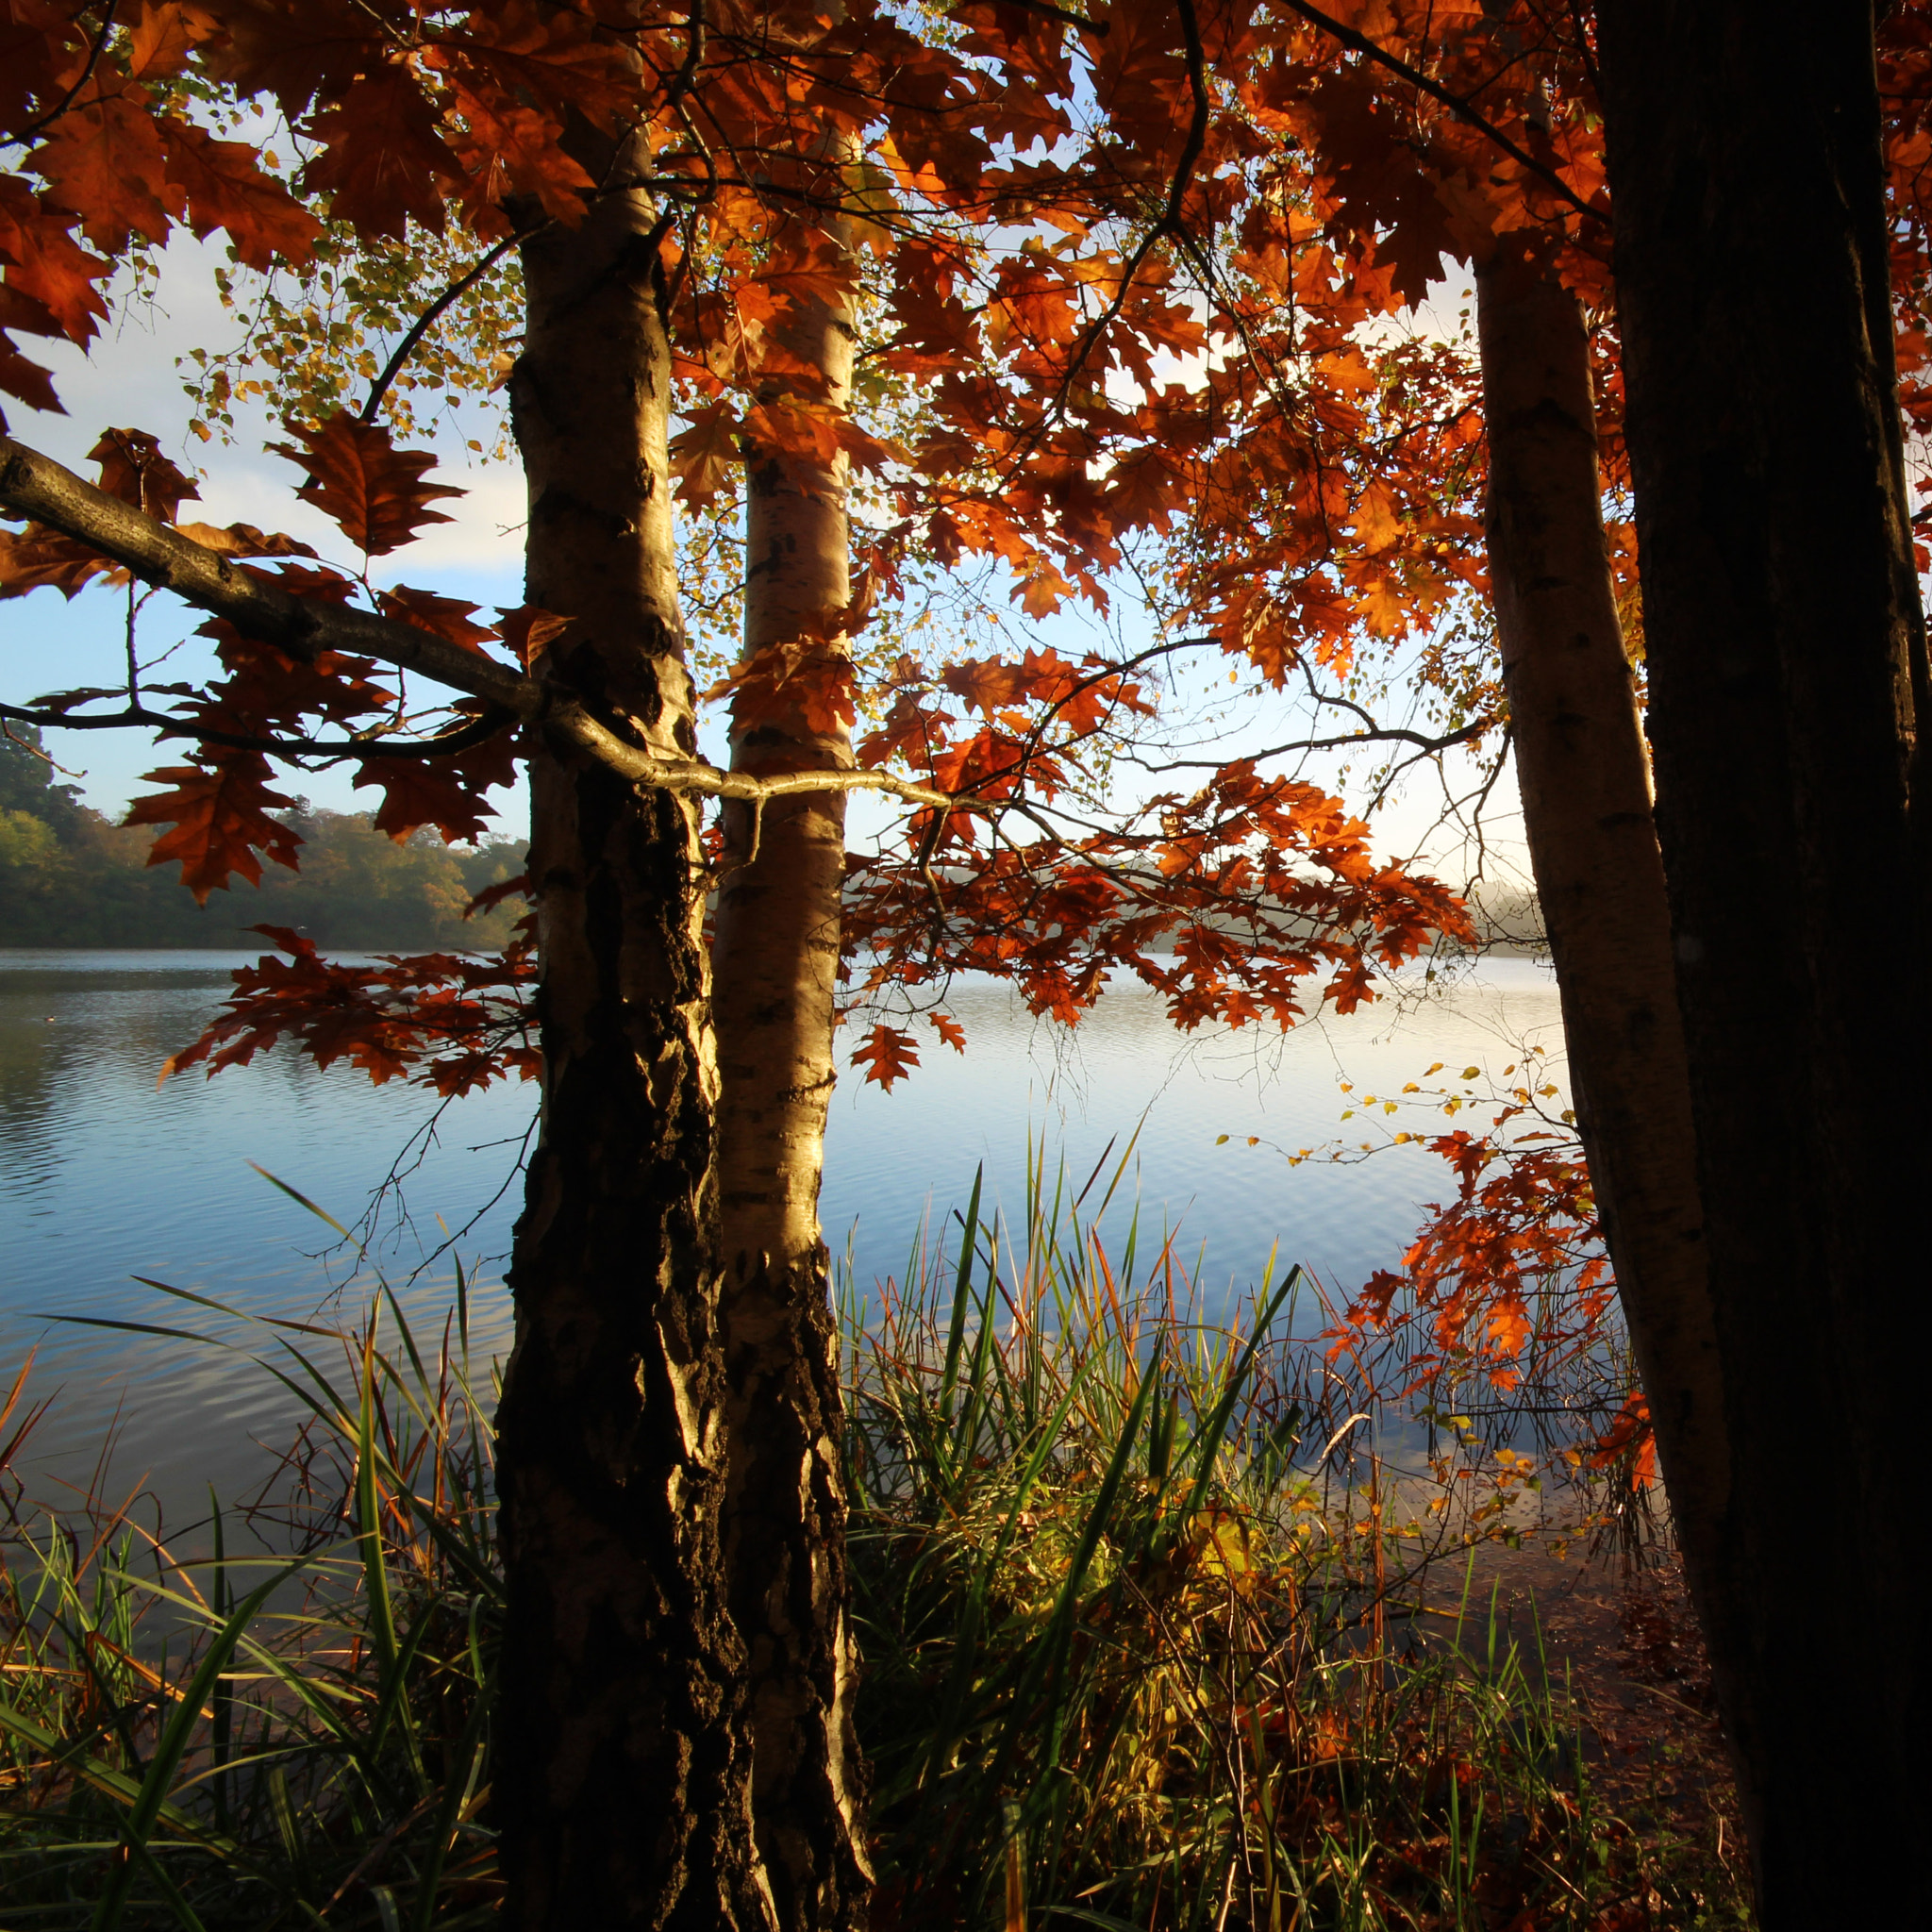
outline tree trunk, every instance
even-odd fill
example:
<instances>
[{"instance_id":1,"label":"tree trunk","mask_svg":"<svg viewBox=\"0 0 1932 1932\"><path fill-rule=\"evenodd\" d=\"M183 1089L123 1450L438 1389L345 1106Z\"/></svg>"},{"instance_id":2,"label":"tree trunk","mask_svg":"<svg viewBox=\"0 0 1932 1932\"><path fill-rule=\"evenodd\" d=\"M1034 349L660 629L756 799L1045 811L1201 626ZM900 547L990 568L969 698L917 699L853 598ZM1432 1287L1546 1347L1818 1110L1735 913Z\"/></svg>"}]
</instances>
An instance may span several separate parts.
<instances>
[{"instance_id":1,"label":"tree trunk","mask_svg":"<svg viewBox=\"0 0 1932 1932\"><path fill-rule=\"evenodd\" d=\"M1588 341L1579 307L1544 259L1506 242L1476 275L1490 474L1487 525L1489 558L1517 771L1535 880L1557 974L1574 1095L1592 1187L1657 1434L1665 1481L1696 1600L1707 1596L1704 1566L1726 1506L1730 1480L1721 1377L1708 1296L1692 1122L1666 898L1641 724L1618 613L1603 521Z\"/></svg>"},{"instance_id":2,"label":"tree trunk","mask_svg":"<svg viewBox=\"0 0 1932 1932\"><path fill-rule=\"evenodd\" d=\"M1921 1894L1928 1805L1921 1755L1929 1726L1927 1599L1914 1549L1924 1377L1932 1342L1922 1219L1932 1187L1926 1135L1886 1105L1918 1106L1928 1069L1925 828L1913 821L1915 713L1928 699L1924 637L1905 509L1871 9L1707 0L1605 0L1602 48L1631 450L1641 558L1659 828L1669 887L1734 1481L1713 1556L1712 1642L1725 1719L1740 1762L1765 1927L1896 1923L1902 1901Z\"/></svg>"},{"instance_id":3,"label":"tree trunk","mask_svg":"<svg viewBox=\"0 0 1932 1932\"><path fill-rule=\"evenodd\" d=\"M832 1039L844 872L844 794L826 791L775 800L758 817L736 806L714 926L713 974L723 1086L718 1116L730 1469L724 1533L732 1613L747 1650L755 1754L754 1809L760 1852L786 1932L829 1932L864 1924L871 1879L864 1845L862 1764L853 1726L856 1652L848 1623L838 1334L817 1208L825 1119L835 1081ZM843 639L809 643L850 601L846 459L811 467L748 449L744 657L802 639L822 667L842 658ZM811 720L801 699L748 693L733 710L732 769L762 774L852 765L850 731ZM791 378L767 383L760 398L846 406L852 375L853 337L848 307L807 294L776 333L782 349L823 376L824 390Z\"/></svg>"},{"instance_id":4,"label":"tree trunk","mask_svg":"<svg viewBox=\"0 0 1932 1932\"><path fill-rule=\"evenodd\" d=\"M540 917L543 1112L511 1270L517 1329L498 1417L501 1518L508 1592L496 1808L510 1894L505 1923L526 1932L770 1926L770 1907L752 1852L742 1654L726 1614L719 1524L724 1483L713 1158L716 1079L701 930L702 861L691 808L669 792L641 793L607 770L541 741L532 750L532 877ZM633 741L665 757L692 755L691 698L677 614L666 462L669 359L656 296L652 209L637 193L603 196L577 228L554 226L525 246L528 338L511 381L514 421L529 483L528 601L577 620L542 663Z\"/></svg>"}]
</instances>

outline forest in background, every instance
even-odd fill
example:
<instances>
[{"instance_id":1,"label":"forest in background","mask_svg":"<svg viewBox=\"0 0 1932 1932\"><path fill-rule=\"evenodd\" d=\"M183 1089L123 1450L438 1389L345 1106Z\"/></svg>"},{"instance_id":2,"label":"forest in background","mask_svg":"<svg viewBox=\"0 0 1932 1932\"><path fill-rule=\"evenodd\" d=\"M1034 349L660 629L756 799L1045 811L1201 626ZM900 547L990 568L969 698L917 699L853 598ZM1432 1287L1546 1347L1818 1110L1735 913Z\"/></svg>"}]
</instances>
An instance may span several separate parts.
<instances>
[{"instance_id":1,"label":"forest in background","mask_svg":"<svg viewBox=\"0 0 1932 1932\"><path fill-rule=\"evenodd\" d=\"M1931 1353L1913 1202L1927 1191L1926 1146L1871 1108L1870 1069L1924 1071L1932 700L1920 578L1931 516L1932 33L1924 8L1804 10L1644 1L941 8L14 6L0 386L34 410L62 407L8 331L85 348L128 304L152 305L155 249L228 235L213 295L241 313L235 275L261 278L243 349L202 366L190 435L289 460L316 539L210 521L247 473L178 468L152 430L0 443L0 591L130 584L125 682L0 707L10 719L71 729L159 730L184 757L129 811L198 899L260 861L293 866L277 769L358 759L377 825L468 841L484 796L529 773L542 942L495 959L339 968L283 934L176 1064L237 1064L278 1039L445 1094L517 1074L543 1083L514 1248L517 1336L500 1388L460 1426L495 1457L486 1487L415 1474L458 1426L367 1396L326 1522L356 1524L359 1629L346 1640L387 1673L319 1833L357 1860L319 1893L281 1764L191 1906L175 1858L230 1831L232 1685L266 1586L239 1604L217 1559L204 1644L172 1682L114 1681L122 1759L96 1768L103 1659L129 1644L78 1624L72 1648L24 1678L75 1693L12 1728L36 1830L68 1834L47 1910L261 1924L257 1856L287 1858L283 1920L858 1931L1037 1919L1097 1789L1170 1804L1222 1742L1122 1775L1107 1754L1136 1720L1109 1696L1103 1722L1049 1717L1042 1776L1002 1747L973 1893L942 1887L864 1758L890 1761L853 1690L867 1611L863 1457L847 1467L845 1375L815 1205L839 1059L888 1088L966 1029L932 1002L958 973L1002 976L1069 1025L1123 969L1184 1028L1288 1024L1374 998L1384 974L1476 937L1460 893L1372 847L1368 818L1419 760L1477 767L1442 786L1445 823L1482 824L1510 755L1557 969L1577 1133L1505 1139L1551 1084L1426 1141L1460 1194L1405 1257L1342 1313L1335 1358L1415 1324L1439 1365L1524 1404L1548 1351L1547 1309L1579 1310L1581 1341L1609 1345L1610 1265L1641 1384L1624 1401L1624 1450L1653 1447L1714 1668L1766 1929L1888 1922L1919 1883L1924 1595L1900 1536ZM1356 1668L1380 1706L1391 1530L1369 1403L1369 1646L1285 1634L1207 1665L1191 1642L1186 1691L1254 1730L1228 1831L1184 1878L1178 1849L1212 1840L1163 1812L1150 1857L1108 1851L1141 1900L1080 1885L1070 1916L1187 1929L1280 1924L1286 1865L1346 1890L1291 1898L1307 1932L1376 1922L1622 1931L1658 1920L1648 1887L1583 1890L1593 1848L1550 1853L1527 1902L1482 1890L1465 1830L1541 1857L1541 1791L1511 1813L1430 1718L1394 1746L1416 1771L1421 1827L1394 1854L1427 1903L1363 1909L1357 1766L1378 1745L1276 1705L1257 1671L1294 1681ZM1032 1736L1044 1695L1121 1651L1122 1605L1158 1593L1164 1624L1186 1572L1250 1575L1261 1505L1243 1506L1216 1437L1237 1375L1195 1398L1123 1349L1122 1425L1085 1474L1071 1557L1051 1606L1004 1619L1024 1661L991 1673ZM929 1578L980 1455L993 1311L1014 1307L1025 1399L997 1542L1039 1568L1040 1342L1009 1294L964 1292L998 1236L965 1217L944 1343L911 1355L912 1386L937 1391L932 1422L897 1400L873 1468L909 1465L901 1443L941 1445L940 1485L907 1545ZM526 484L525 596L486 625L477 606L371 573L451 515L405 386L502 394ZM399 1624L384 1551L448 1498L491 1541L451 1559L468 1610ZM199 682L140 641L150 591L205 616ZM962 1753L941 1740L908 1809L951 1834ZM1024 629L1074 601L1108 627L1077 664ZM1305 759L1389 759L1361 811L1310 780ZM865 791L908 808L856 869L843 800ZM683 648L687 609L735 610L713 686ZM1285 1833L1303 1794L1327 1787L1336 1838L1308 1859ZM963 1711L974 1662L933 1674L908 1627L923 1708ZM1475 285L1454 339L1420 325L1451 263ZM678 520L712 519L726 594L691 576ZM455 1674L418 1729L395 1680L406 1658ZM699 703L729 700L728 768L697 756ZM1795 1523L1835 1526L1829 1565L1790 1566ZM1156 629L1144 645L1109 620L1130 577ZM41 1569L119 1545L53 1527ZM1121 1496L1147 1539L1118 1534L1087 1500ZM1274 695L1306 686L1307 711L1276 742ZM383 1864L414 1821L434 1820L406 1874ZM72 1838L76 1779L111 1797ZM333 1682L335 1631L300 1660ZM1338 1446L1324 1418L1269 1429ZM1164 774L1174 789L1117 790L1111 774Z\"/></svg>"},{"instance_id":2,"label":"forest in background","mask_svg":"<svg viewBox=\"0 0 1932 1932\"><path fill-rule=\"evenodd\" d=\"M38 732L16 725L0 743L0 944L14 946L234 948L256 943L246 936L258 924L291 927L334 953L421 948L459 951L499 948L507 941L523 905L514 899L465 919L475 896L522 872L525 841L502 837L475 846L447 845L433 829L420 830L399 842L374 829L370 815L312 809L303 800L282 819L303 842L299 874L273 867L257 887L237 876L230 891L200 906L178 889L172 868L150 868L151 831L121 825L83 803L38 749Z\"/></svg>"}]
</instances>

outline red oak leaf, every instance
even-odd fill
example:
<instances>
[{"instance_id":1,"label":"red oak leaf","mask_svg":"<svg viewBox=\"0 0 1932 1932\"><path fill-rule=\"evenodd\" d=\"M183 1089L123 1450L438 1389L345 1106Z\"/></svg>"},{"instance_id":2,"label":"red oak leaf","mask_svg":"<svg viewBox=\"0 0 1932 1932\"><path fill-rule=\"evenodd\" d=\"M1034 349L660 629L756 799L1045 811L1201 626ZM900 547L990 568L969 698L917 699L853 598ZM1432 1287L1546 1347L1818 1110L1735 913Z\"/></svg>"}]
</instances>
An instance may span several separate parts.
<instances>
[{"instance_id":1,"label":"red oak leaf","mask_svg":"<svg viewBox=\"0 0 1932 1932\"><path fill-rule=\"evenodd\" d=\"M164 522L175 523L181 501L199 496L196 481L184 474L162 453L158 439L148 432L129 428L106 430L89 454L98 464L100 489Z\"/></svg>"},{"instance_id":2,"label":"red oak leaf","mask_svg":"<svg viewBox=\"0 0 1932 1932\"><path fill-rule=\"evenodd\" d=\"M467 601L442 597L426 591L397 585L377 594L378 608L386 614L430 632L464 649L485 656L483 646L496 637L496 631L467 621L479 607Z\"/></svg>"},{"instance_id":3,"label":"red oak leaf","mask_svg":"<svg viewBox=\"0 0 1932 1932\"><path fill-rule=\"evenodd\" d=\"M83 249L72 235L73 218L47 208L19 180L0 176L0 257L6 263L5 290L8 297L29 299L73 341L83 345L94 336L97 321L108 314L107 307L95 285L112 272L113 263ZM50 333L42 324L0 313L6 325Z\"/></svg>"},{"instance_id":4,"label":"red oak leaf","mask_svg":"<svg viewBox=\"0 0 1932 1932\"><path fill-rule=\"evenodd\" d=\"M260 169L258 150L247 143L216 140L196 125L171 114L158 123L166 152L166 179L185 196L187 222L198 237L224 228L243 264L266 273L277 258L296 265L308 261L323 226L280 183Z\"/></svg>"},{"instance_id":5,"label":"red oak leaf","mask_svg":"<svg viewBox=\"0 0 1932 1932\"><path fill-rule=\"evenodd\" d=\"M507 609L499 608L499 634L526 666L533 666L547 646L568 628L573 620L535 606L525 605Z\"/></svg>"},{"instance_id":6,"label":"red oak leaf","mask_svg":"<svg viewBox=\"0 0 1932 1932\"><path fill-rule=\"evenodd\" d=\"M304 169L301 185L309 192L328 193L332 213L366 235L401 239L411 218L432 232L441 232L445 211L440 184L460 182L463 173L459 160L440 136L437 113L425 96L422 80L408 65L388 61L356 80L340 105L313 117L308 130L325 146Z\"/></svg>"},{"instance_id":7,"label":"red oak leaf","mask_svg":"<svg viewBox=\"0 0 1932 1932\"><path fill-rule=\"evenodd\" d=\"M21 534L0 531L0 598L16 597L41 586L58 589L69 601L96 575L125 581L125 575L99 553L71 538L38 524L29 524Z\"/></svg>"},{"instance_id":8,"label":"red oak leaf","mask_svg":"<svg viewBox=\"0 0 1932 1932\"><path fill-rule=\"evenodd\" d=\"M132 87L125 92L73 107L53 125L29 163L45 179L55 201L79 218L86 239L106 253L119 254L134 231L152 242L164 241L179 207L179 192L166 182L163 145L142 90Z\"/></svg>"},{"instance_id":9,"label":"red oak leaf","mask_svg":"<svg viewBox=\"0 0 1932 1932\"><path fill-rule=\"evenodd\" d=\"M203 765L166 768L143 774L147 781L169 785L171 790L134 800L123 824L173 825L156 842L149 855L150 866L179 860L183 882L204 905L210 891L238 874L258 885L262 873L257 851L292 871L302 839L269 813L291 808L294 802L269 790L270 765L260 754L208 749Z\"/></svg>"},{"instance_id":10,"label":"red oak leaf","mask_svg":"<svg viewBox=\"0 0 1932 1932\"><path fill-rule=\"evenodd\" d=\"M867 1066L866 1081L878 1083L888 1092L895 1083L919 1065L919 1054L911 1036L901 1029L881 1024L852 1052L851 1060L854 1066Z\"/></svg>"},{"instance_id":11,"label":"red oak leaf","mask_svg":"<svg viewBox=\"0 0 1932 1932\"><path fill-rule=\"evenodd\" d=\"M363 423L341 411L317 428L291 422L288 426L303 447L277 442L267 446L307 469L309 479L296 493L330 516L357 546L371 556L385 554L411 541L422 525L452 520L445 514L426 508L432 500L464 494L460 489L421 480L437 460L430 453L396 451L386 425Z\"/></svg>"}]
</instances>

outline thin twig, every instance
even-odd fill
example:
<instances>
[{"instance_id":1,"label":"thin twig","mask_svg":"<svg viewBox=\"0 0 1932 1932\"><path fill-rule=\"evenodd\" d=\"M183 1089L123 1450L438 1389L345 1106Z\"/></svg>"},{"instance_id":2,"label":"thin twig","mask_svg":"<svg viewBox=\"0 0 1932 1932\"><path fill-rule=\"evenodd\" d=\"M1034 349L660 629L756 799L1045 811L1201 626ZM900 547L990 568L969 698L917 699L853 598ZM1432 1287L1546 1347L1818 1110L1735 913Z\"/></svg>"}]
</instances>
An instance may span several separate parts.
<instances>
[{"instance_id":1,"label":"thin twig","mask_svg":"<svg viewBox=\"0 0 1932 1932\"><path fill-rule=\"evenodd\" d=\"M0 717L46 728L91 730L144 727L231 748L290 758L432 758L451 756L484 742L516 722L515 713L495 707L466 725L428 738L398 743L387 738L330 740L276 737L232 732L135 704L109 714L81 714L0 703Z\"/></svg>"},{"instance_id":2,"label":"thin twig","mask_svg":"<svg viewBox=\"0 0 1932 1932\"><path fill-rule=\"evenodd\" d=\"M1053 399L1041 415L1041 427L1060 414L1074 381L1105 333L1121 315L1141 267L1161 239L1185 239L1181 215L1195 166L1205 146L1211 108L1200 28L1192 0L1178 0L1186 58L1193 105L1188 131L1171 183L1167 204L1158 221L1150 228L1124 265L1118 288L1100 316L1090 325L1066 365Z\"/></svg>"},{"instance_id":3,"label":"thin twig","mask_svg":"<svg viewBox=\"0 0 1932 1932\"><path fill-rule=\"evenodd\" d=\"M357 419L365 424L371 423L391 384L418 344L439 318L512 247L528 240L552 225L547 221L529 229L516 231L491 247L468 272L443 291L404 336L376 380Z\"/></svg>"},{"instance_id":4,"label":"thin twig","mask_svg":"<svg viewBox=\"0 0 1932 1932\"><path fill-rule=\"evenodd\" d=\"M1376 742L1402 742L1416 745L1424 755L1479 739L1494 726L1495 719L1482 719L1455 732L1433 737L1404 727L1374 727L1335 737L1291 741L1242 754L1243 758L1255 762L1291 753L1348 748ZM1153 763L1136 758L1131 761L1151 774L1194 769L1220 770L1227 763L1225 759L1197 758Z\"/></svg>"},{"instance_id":5,"label":"thin twig","mask_svg":"<svg viewBox=\"0 0 1932 1932\"><path fill-rule=\"evenodd\" d=\"M1049 4L1047 0L1008 0L1017 8L1073 26L1084 33L1104 39L1109 32L1109 23Z\"/></svg>"},{"instance_id":6,"label":"thin twig","mask_svg":"<svg viewBox=\"0 0 1932 1932\"><path fill-rule=\"evenodd\" d=\"M1609 217L1578 196L1560 176L1516 143L1468 101L1361 34L1304 0L1286 0L1291 9L1344 45L1400 76L1475 127L1504 152L1548 185L1583 216L1607 228Z\"/></svg>"},{"instance_id":7,"label":"thin twig","mask_svg":"<svg viewBox=\"0 0 1932 1932\"><path fill-rule=\"evenodd\" d=\"M56 107L22 131L0 139L0 145L26 145L71 108L92 78L112 29L118 0L109 0L81 75Z\"/></svg>"}]
</instances>

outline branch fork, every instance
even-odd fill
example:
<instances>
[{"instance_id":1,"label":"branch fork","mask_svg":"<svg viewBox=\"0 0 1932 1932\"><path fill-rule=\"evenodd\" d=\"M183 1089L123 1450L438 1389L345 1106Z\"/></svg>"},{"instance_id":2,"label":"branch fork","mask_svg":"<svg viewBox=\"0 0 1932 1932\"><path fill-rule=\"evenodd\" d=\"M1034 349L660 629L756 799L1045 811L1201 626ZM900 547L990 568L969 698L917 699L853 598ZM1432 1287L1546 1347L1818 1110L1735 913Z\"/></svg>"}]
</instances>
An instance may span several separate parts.
<instances>
[{"instance_id":1,"label":"branch fork","mask_svg":"<svg viewBox=\"0 0 1932 1932\"><path fill-rule=\"evenodd\" d=\"M417 673L491 706L502 722L537 724L641 787L754 803L799 793L873 791L943 812L974 808L976 800L878 770L816 769L760 777L721 769L704 760L663 760L627 742L568 691L393 618L350 607L319 604L290 593L8 436L0 436L0 506L8 514L41 523L97 550L139 577L228 623L243 634L307 660L328 652L367 657ZM8 708L5 714L65 727L86 722ZM458 747L429 740L420 749L427 757ZM158 719L144 716L110 721L150 724ZM167 719L168 728L193 730L181 720ZM362 746L328 747L345 754Z\"/></svg>"}]
</instances>

